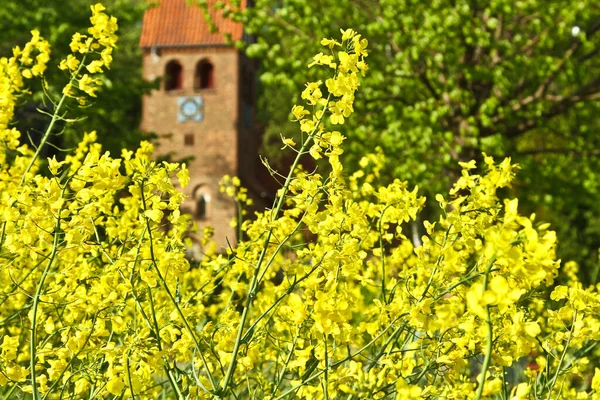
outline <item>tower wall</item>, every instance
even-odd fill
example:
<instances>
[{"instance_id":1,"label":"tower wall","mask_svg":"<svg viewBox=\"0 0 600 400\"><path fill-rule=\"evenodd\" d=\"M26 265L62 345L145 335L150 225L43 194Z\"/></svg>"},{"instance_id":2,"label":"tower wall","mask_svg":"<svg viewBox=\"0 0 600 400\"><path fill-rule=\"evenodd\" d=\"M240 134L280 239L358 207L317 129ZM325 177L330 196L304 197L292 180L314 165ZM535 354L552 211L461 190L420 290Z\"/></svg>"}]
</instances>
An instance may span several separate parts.
<instances>
[{"instance_id":1,"label":"tower wall","mask_svg":"<svg viewBox=\"0 0 600 400\"><path fill-rule=\"evenodd\" d=\"M175 59L182 67L181 89L165 90L164 79L160 89L143 98L142 129L149 132L154 132L160 136L156 152L157 158L170 154L177 160L193 157L193 161L188 163L190 174L190 184L183 192L188 196L183 206L184 210L197 215L199 196L204 196L206 203L206 217L195 219L200 229L207 225L215 227L215 240L220 247L227 247L227 240L233 245L236 241L235 229L230 227L230 221L236 217L236 207L234 202L219 191L218 182L223 175L237 175L239 167L239 118L240 106L239 97L240 89L239 76L240 54L235 48L224 46L186 47L162 48L156 51L145 50L143 58L144 78L148 80L165 77L167 63ZM190 96L201 97L203 102L203 113L202 120L181 122L178 118L180 111L179 99ZM194 84L197 64L203 60L208 60L213 66L213 88L195 89Z\"/></svg>"}]
</instances>

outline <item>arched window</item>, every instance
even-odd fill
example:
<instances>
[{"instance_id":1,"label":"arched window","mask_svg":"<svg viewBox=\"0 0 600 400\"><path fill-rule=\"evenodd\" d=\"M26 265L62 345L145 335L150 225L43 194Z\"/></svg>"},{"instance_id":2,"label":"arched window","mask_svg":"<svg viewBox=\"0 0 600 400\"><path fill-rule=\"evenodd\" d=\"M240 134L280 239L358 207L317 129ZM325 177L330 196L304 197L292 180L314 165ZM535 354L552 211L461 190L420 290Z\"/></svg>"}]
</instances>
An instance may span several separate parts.
<instances>
[{"instance_id":1,"label":"arched window","mask_svg":"<svg viewBox=\"0 0 600 400\"><path fill-rule=\"evenodd\" d=\"M183 85L183 81L182 66L177 60L173 60L166 64L165 73L165 90L167 91L179 89L182 89Z\"/></svg>"},{"instance_id":2,"label":"arched window","mask_svg":"<svg viewBox=\"0 0 600 400\"><path fill-rule=\"evenodd\" d=\"M194 210L193 214L195 220L200 220L208 218L209 214L209 205L211 198L206 185L202 184L195 188L193 192L194 206Z\"/></svg>"},{"instance_id":3,"label":"arched window","mask_svg":"<svg viewBox=\"0 0 600 400\"><path fill-rule=\"evenodd\" d=\"M194 83L194 89L198 90L201 89L205 89L214 88L214 67L212 63L205 59L198 62L196 67Z\"/></svg>"},{"instance_id":4,"label":"arched window","mask_svg":"<svg viewBox=\"0 0 600 400\"><path fill-rule=\"evenodd\" d=\"M196 202L195 219L199 220L200 219L205 219L207 216L207 199L205 195L201 194L197 200Z\"/></svg>"}]
</instances>

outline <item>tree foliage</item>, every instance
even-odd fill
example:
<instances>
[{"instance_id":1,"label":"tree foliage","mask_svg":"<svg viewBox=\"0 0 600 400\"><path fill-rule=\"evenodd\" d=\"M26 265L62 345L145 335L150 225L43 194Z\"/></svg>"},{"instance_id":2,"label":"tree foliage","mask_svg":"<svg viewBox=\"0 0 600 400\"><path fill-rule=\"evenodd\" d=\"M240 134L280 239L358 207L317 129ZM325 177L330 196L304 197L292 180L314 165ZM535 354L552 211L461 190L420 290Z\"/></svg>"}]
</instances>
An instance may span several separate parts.
<instances>
[{"instance_id":1,"label":"tree foliage","mask_svg":"<svg viewBox=\"0 0 600 400\"><path fill-rule=\"evenodd\" d=\"M94 107L81 108L77 113L82 119L75 125L57 124L56 134L66 127L59 140L55 137L51 142L66 148L75 146L83 136L83 132L90 132L102 125L108 134L102 135L99 139L106 149L116 154L124 147L136 147L143 135L139 130L142 94L156 85L143 80L141 67L142 63L141 52L139 48L139 38L143 13L147 6L144 0L110 0L105 2L118 19L120 28L118 45L119 51L115 52L113 66L102 77L101 95L93 99ZM9 54L14 45L22 45L30 38L30 29L37 29L52 45L52 58L57 61L67 56L73 31L84 32L89 23L90 6L97 2L90 0L73 0L66 3L60 0L2 0L0 4L0 18L2 22L0 33L3 39L0 45L0 54ZM23 128L24 141L29 142L28 135L35 143L46 128L46 118L40 119L36 109L41 108L52 113L53 107L44 97L42 84L34 81L29 88L34 103L24 102L28 97L23 97L17 108L16 123L18 127ZM49 86L49 92L57 92L68 80L68 75L59 69L57 63L50 63L46 72L46 82ZM51 154L54 149L45 149Z\"/></svg>"},{"instance_id":2,"label":"tree foliage","mask_svg":"<svg viewBox=\"0 0 600 400\"><path fill-rule=\"evenodd\" d=\"M362 116L349 122L349 141L343 158L354 171L362 154L380 145L396 161L386 171L387 177L401 177L426 188L430 196L445 189L457 175L456 161L478 158L482 151L499 156L510 156L526 168L516 189L527 209L561 221L558 228L564 239L562 254L577 259L589 268L596 264L595 250L600 246L599 196L600 144L598 116L600 112L600 5L594 0L573 1L507 0L439 0L428 2L413 0L256 0L253 6L242 12L232 11L233 18L243 21L247 31L256 37L256 42L247 46L248 54L262 59L262 110L267 126L267 143L290 131L289 115L281 110L282 101L295 93L303 81L304 67L311 61L309 47L318 38L335 36L341 27L354 26L369 37L371 73L365 78L365 89L358 94L356 106ZM313 71L311 78L318 80L320 71Z\"/></svg>"}]
</instances>

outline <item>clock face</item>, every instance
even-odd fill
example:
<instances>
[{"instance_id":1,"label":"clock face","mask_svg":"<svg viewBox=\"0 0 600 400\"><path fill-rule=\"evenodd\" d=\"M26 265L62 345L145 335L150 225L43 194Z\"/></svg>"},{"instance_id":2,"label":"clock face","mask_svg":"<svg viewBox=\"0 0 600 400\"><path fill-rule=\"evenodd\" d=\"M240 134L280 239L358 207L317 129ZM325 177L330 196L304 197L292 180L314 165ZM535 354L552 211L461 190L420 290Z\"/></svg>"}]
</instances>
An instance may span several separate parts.
<instances>
[{"instance_id":1,"label":"clock face","mask_svg":"<svg viewBox=\"0 0 600 400\"><path fill-rule=\"evenodd\" d=\"M203 118L203 101L202 97L198 96L192 96L188 97L182 97L178 98L178 107L179 105L178 120L180 122L200 122Z\"/></svg>"}]
</instances>

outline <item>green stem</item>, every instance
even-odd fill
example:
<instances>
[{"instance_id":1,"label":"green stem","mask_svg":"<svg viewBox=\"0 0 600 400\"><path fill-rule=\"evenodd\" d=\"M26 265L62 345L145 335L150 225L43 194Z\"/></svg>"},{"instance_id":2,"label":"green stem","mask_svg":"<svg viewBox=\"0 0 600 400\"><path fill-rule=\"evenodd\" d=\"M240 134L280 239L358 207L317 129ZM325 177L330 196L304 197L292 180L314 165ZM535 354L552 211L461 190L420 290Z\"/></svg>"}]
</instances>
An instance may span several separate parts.
<instances>
[{"instance_id":1,"label":"green stem","mask_svg":"<svg viewBox=\"0 0 600 400\"><path fill-rule=\"evenodd\" d=\"M35 367L36 359L36 330L37 326L36 321L39 301L45 280L49 272L57 251L58 241L58 234L55 233L52 252L49 260L38 282L34 299L33 305L32 324L30 332L30 372L32 383L33 392L32 393L34 400L39 400L40 396L37 388Z\"/></svg>"},{"instance_id":2,"label":"green stem","mask_svg":"<svg viewBox=\"0 0 600 400\"><path fill-rule=\"evenodd\" d=\"M7 222L5 221L4 220L2 227L2 231L0 235L0 251L2 248L4 243L5 237L6 226Z\"/></svg>"},{"instance_id":3,"label":"green stem","mask_svg":"<svg viewBox=\"0 0 600 400\"><path fill-rule=\"evenodd\" d=\"M32 323L30 335L30 370L32 389L32 395L34 400L40 400L40 395L37 387L36 378L35 366L36 360L36 322L39 300L45 280L50 270L58 249L58 233L60 229L60 216L61 208L58 212L54 234L53 247L47 264L38 282L34 299L33 306ZM58 118L59 113L67 97L64 92L60 100L55 109L50 122L35 152L21 178L19 186L22 187L29 172L38 158L50 135ZM85 57L84 57L77 70L71 77L69 81L70 86L75 81L79 72L84 64ZM2 240L4 240L4 233L6 222L5 222L2 229L3 233ZM63 195L67 185L65 184L61 195Z\"/></svg>"},{"instance_id":4,"label":"green stem","mask_svg":"<svg viewBox=\"0 0 600 400\"><path fill-rule=\"evenodd\" d=\"M259 273L269 247L270 241L273 234L273 228L271 227L268 232L256 265L246 298L245 304L240 321L234 345L231 361L228 368L226 376L221 387L221 393L226 393L234 372L236 366L237 356L241 345L244 329L250 308L258 286ZM298 166L301 158L308 147L319 127L325 114L324 111L314 129L304 141L291 166L275 208L271 216L271 221L274 222L278 217L284 203L286 195L293 179L294 172ZM327 99L328 104L331 94Z\"/></svg>"},{"instance_id":5,"label":"green stem","mask_svg":"<svg viewBox=\"0 0 600 400\"><path fill-rule=\"evenodd\" d=\"M276 384L272 392L272 396L276 396L275 395L284 378L287 367L288 366L295 349L296 345L302 326L303 325L300 325L297 330L297 332L294 337L291 348L287 356L284 364L280 373Z\"/></svg>"},{"instance_id":6,"label":"green stem","mask_svg":"<svg viewBox=\"0 0 600 400\"><path fill-rule=\"evenodd\" d=\"M568 349L574 332L577 313L577 311L574 311L573 321L569 336L566 344L561 354L560 360L555 373L552 380L548 391L547 400L550 400L551 398L552 391L555 385L557 380L560 373L561 367L565 357Z\"/></svg>"},{"instance_id":7,"label":"green stem","mask_svg":"<svg viewBox=\"0 0 600 400\"><path fill-rule=\"evenodd\" d=\"M440 265L442 260L444 259L444 255L440 254L437 258L434 268L430 276L427 284L421 296L417 301L417 303L421 302L425 298L433 282L434 277ZM445 233L443 241L440 248L440 253L443 253L450 233L450 231L453 225L451 223Z\"/></svg>"},{"instance_id":8,"label":"green stem","mask_svg":"<svg viewBox=\"0 0 600 400\"><path fill-rule=\"evenodd\" d=\"M135 395L134 390L132 384L130 369L130 360L131 350L130 350L127 355L126 361L127 375L128 380L128 384L130 391L132 400L135 400Z\"/></svg>"},{"instance_id":9,"label":"green stem","mask_svg":"<svg viewBox=\"0 0 600 400\"><path fill-rule=\"evenodd\" d=\"M157 346L160 352L162 352L162 342L160 336L160 332L157 321L150 287L148 285L148 291L154 326L147 315L140 300L139 299L135 291L133 278L135 267L138 261L143 239L147 230L145 227L138 241L137 249L129 279L132 288L131 290L131 294L143 318L147 325L149 330L155 333L157 342ZM184 399L183 395L176 383L176 381L172 371L169 367L168 361L163 357L165 364L163 368L172 387L179 399ZM104 252L109 261L114 264L111 257L105 252ZM120 270L119 272L122 278L126 281L126 278ZM134 322L137 326L137 319L134 315Z\"/></svg>"},{"instance_id":10,"label":"green stem","mask_svg":"<svg viewBox=\"0 0 600 400\"><path fill-rule=\"evenodd\" d=\"M40 278L37 285L32 308L32 318L30 334L30 370L33 400L38 400L41 398L37 388L35 367L36 359L36 344L37 314L40 297L43 290L44 283L53 263L58 251L58 245L62 207L62 205L57 212L56 222L54 230L53 244L51 253L48 258L48 261ZM69 179L64 185L61 192L61 198L64 197L64 194L68 185Z\"/></svg>"},{"instance_id":11,"label":"green stem","mask_svg":"<svg viewBox=\"0 0 600 400\"><path fill-rule=\"evenodd\" d=\"M480 400L481 396L482 396L487 373L489 367L491 362L491 358L493 350L493 325L491 320L490 309L489 305L485 306L486 313L487 335L487 341L486 352L482 368L481 376L478 387L476 395L474 400ZM484 294L487 289L489 275L491 268L495 261L496 257L495 254L489 262L486 268L486 272L484 276L483 289Z\"/></svg>"},{"instance_id":12,"label":"green stem","mask_svg":"<svg viewBox=\"0 0 600 400\"><path fill-rule=\"evenodd\" d=\"M12 394L16 389L18 385L16 384L12 386L9 392L5 395L4 400L8 400L10 399Z\"/></svg>"},{"instance_id":13,"label":"green stem","mask_svg":"<svg viewBox=\"0 0 600 400\"><path fill-rule=\"evenodd\" d=\"M452 285L447 289L442 292L433 299L433 302L435 302L442 298L447 294L449 293L457 287L482 275L485 275L485 273L477 273L477 274L469 276ZM489 271L492 272L499 270L497 269L493 269Z\"/></svg>"},{"instance_id":14,"label":"green stem","mask_svg":"<svg viewBox=\"0 0 600 400\"><path fill-rule=\"evenodd\" d=\"M156 260L154 252L152 231L149 218L145 216L146 220L146 229L148 233L149 239L150 253L152 264L164 289L176 310L184 325L191 337L200 356L207 374L211 383L213 390L216 390L217 386L215 382L203 352L193 330L179 306L178 303L168 287L167 283L159 269ZM142 204L144 212L147 211L146 201L144 194L144 186L143 182L140 188Z\"/></svg>"},{"instance_id":15,"label":"green stem","mask_svg":"<svg viewBox=\"0 0 600 400\"><path fill-rule=\"evenodd\" d=\"M329 399L328 394L328 383L329 379L328 370L329 370L328 359L327 338L325 334L324 336L324 346L325 366L324 375L323 388L324 400L328 400Z\"/></svg>"},{"instance_id":16,"label":"green stem","mask_svg":"<svg viewBox=\"0 0 600 400\"><path fill-rule=\"evenodd\" d=\"M243 218L243 207L240 200L236 198L237 210L238 217L237 220L237 237L239 243L243 240L243 232L242 228Z\"/></svg>"},{"instance_id":17,"label":"green stem","mask_svg":"<svg viewBox=\"0 0 600 400\"><path fill-rule=\"evenodd\" d=\"M43 148L50 136L55 124L58 119L58 115L67 97L68 97L66 93L63 93L55 109L51 120L40 142L23 175L19 186L22 187L25 181L27 175L33 166L33 165L39 156ZM72 74L68 85L72 85L76 81L77 77L83 66L85 61L85 56L84 56L76 72Z\"/></svg>"},{"instance_id":18,"label":"green stem","mask_svg":"<svg viewBox=\"0 0 600 400\"><path fill-rule=\"evenodd\" d=\"M162 341L160 337L160 331L156 316L154 304L151 289L148 284L148 295L150 302L150 306L153 321L154 325L154 329L156 333L158 348L162 353ZM169 363L165 358L165 366L164 368L167 373L168 378L172 387L177 394L178 399L182 400L184 397L179 388L173 375ZM139 305L143 314L143 309L141 303Z\"/></svg>"},{"instance_id":19,"label":"green stem","mask_svg":"<svg viewBox=\"0 0 600 400\"><path fill-rule=\"evenodd\" d=\"M249 328L246 333L242 338L242 342L246 342L250 339L248 336L248 332L252 332L261 320L267 316L269 312L273 309L294 290L297 285L309 277L321 264L321 260L306 274L304 276L297 280L276 300L259 316Z\"/></svg>"},{"instance_id":20,"label":"green stem","mask_svg":"<svg viewBox=\"0 0 600 400\"><path fill-rule=\"evenodd\" d=\"M92 320L92 325L84 343L75 355L73 355L68 363L62 370L59 376L55 380L51 387L48 390L43 397L42 400L46 400L48 396L52 393L53 389L62 381L62 378L67 371L78 358L78 357L83 351L85 347L89 343L90 339L93 334L97 318L97 314L95 314Z\"/></svg>"},{"instance_id":21,"label":"green stem","mask_svg":"<svg viewBox=\"0 0 600 400\"><path fill-rule=\"evenodd\" d=\"M370 365L367 370L368 371L372 369L377 363L380 358L384 355L386 350L389 345L404 329L407 324L407 321L404 321L390 336L386 341L375 358L372 361Z\"/></svg>"},{"instance_id":22,"label":"green stem","mask_svg":"<svg viewBox=\"0 0 600 400\"><path fill-rule=\"evenodd\" d=\"M334 369L346 362L354 358L359 355L368 348L386 333L392 326L400 317L398 317L380 333L368 343L360 349L354 353L350 354L345 358L334 363L330 365L331 369ZM318 372L304 380L299 384L289 389L274 400L279 400L285 398L289 394L295 391L302 386L311 381L321 376L325 372L324 370Z\"/></svg>"},{"instance_id":23,"label":"green stem","mask_svg":"<svg viewBox=\"0 0 600 400\"><path fill-rule=\"evenodd\" d=\"M261 283L270 265L274 262L275 258L280 251L287 242L289 238L297 232L301 225L304 220L304 216L306 215L307 211L305 211L300 218L298 222L291 232L286 237L281 240L268 261L267 260L266 266L262 274L259 274L258 284ZM314 196L313 199L314 201Z\"/></svg>"}]
</instances>

